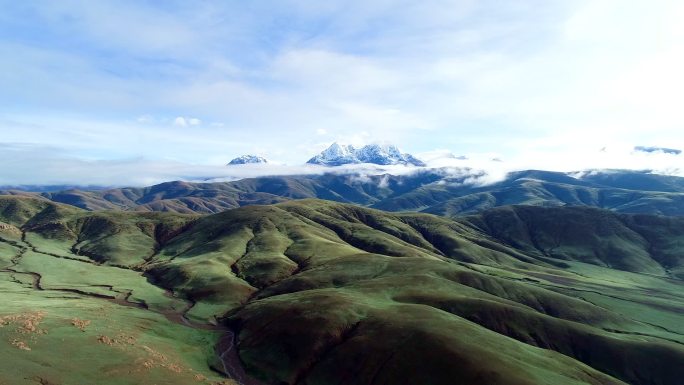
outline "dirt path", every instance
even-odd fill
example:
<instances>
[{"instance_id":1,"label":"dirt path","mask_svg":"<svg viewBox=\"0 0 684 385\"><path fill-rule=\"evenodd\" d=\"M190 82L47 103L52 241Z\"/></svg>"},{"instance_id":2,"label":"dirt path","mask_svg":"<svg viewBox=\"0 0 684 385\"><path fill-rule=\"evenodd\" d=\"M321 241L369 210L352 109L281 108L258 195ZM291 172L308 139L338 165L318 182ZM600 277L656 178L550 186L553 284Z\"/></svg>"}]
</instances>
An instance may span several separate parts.
<instances>
[{"instance_id":1,"label":"dirt path","mask_svg":"<svg viewBox=\"0 0 684 385\"><path fill-rule=\"evenodd\" d=\"M168 320L193 328L205 330L213 330L223 334L216 346L215 350L221 364L220 368L215 368L228 378L233 380L241 385L263 385L262 383L250 377L247 373L238 354L236 333L231 329L223 325L217 325L205 323L198 323L191 320L184 314L175 313L174 315L167 315ZM186 311L190 310L191 306Z\"/></svg>"},{"instance_id":2,"label":"dirt path","mask_svg":"<svg viewBox=\"0 0 684 385\"><path fill-rule=\"evenodd\" d=\"M217 346L217 353L219 356L224 374L241 385L263 385L262 383L252 378L247 374L239 357L236 345L237 338L234 332L230 329L226 329L226 334L222 337Z\"/></svg>"}]
</instances>

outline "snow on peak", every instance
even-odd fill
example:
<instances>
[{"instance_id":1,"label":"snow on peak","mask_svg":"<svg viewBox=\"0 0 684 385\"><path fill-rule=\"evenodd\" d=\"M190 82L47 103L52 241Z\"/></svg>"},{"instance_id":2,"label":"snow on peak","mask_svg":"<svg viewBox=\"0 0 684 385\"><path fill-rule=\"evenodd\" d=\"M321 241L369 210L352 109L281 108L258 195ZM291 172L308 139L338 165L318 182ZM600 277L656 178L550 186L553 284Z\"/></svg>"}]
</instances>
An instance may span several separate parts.
<instances>
[{"instance_id":1,"label":"snow on peak","mask_svg":"<svg viewBox=\"0 0 684 385\"><path fill-rule=\"evenodd\" d=\"M307 163L312 164L317 164L329 166L337 166L346 164L369 163L381 165L396 165L400 164L404 165L425 166L423 162L411 155L403 153L394 145L382 144L372 144L356 149L350 145L342 145L334 143L318 155L310 159Z\"/></svg>"},{"instance_id":2,"label":"snow on peak","mask_svg":"<svg viewBox=\"0 0 684 385\"><path fill-rule=\"evenodd\" d=\"M255 164L268 163L268 161L264 158L259 156L253 155L242 155L242 156L235 158L228 163L228 165Z\"/></svg>"}]
</instances>

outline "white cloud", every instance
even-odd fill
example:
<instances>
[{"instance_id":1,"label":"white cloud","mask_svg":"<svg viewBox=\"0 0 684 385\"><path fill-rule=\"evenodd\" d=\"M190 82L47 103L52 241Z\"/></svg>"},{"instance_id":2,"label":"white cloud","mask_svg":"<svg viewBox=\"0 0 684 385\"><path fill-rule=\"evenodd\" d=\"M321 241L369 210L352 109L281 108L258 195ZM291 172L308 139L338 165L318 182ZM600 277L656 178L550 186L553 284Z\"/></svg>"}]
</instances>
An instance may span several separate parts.
<instances>
[{"instance_id":1,"label":"white cloud","mask_svg":"<svg viewBox=\"0 0 684 385\"><path fill-rule=\"evenodd\" d=\"M384 175L378 183L378 187L381 188L387 188L389 185L389 177L388 175Z\"/></svg>"},{"instance_id":2,"label":"white cloud","mask_svg":"<svg viewBox=\"0 0 684 385\"><path fill-rule=\"evenodd\" d=\"M450 161L455 160L465 160L466 157L462 155L457 156L454 153L447 149L435 149L433 150L427 151L415 154L418 158L426 162L430 162L444 160Z\"/></svg>"},{"instance_id":3,"label":"white cloud","mask_svg":"<svg viewBox=\"0 0 684 385\"><path fill-rule=\"evenodd\" d=\"M179 116L174 119L173 124L176 126L182 127L191 126L197 126L201 124L202 123L200 119L196 118Z\"/></svg>"},{"instance_id":4,"label":"white cloud","mask_svg":"<svg viewBox=\"0 0 684 385\"><path fill-rule=\"evenodd\" d=\"M210 1L189 5L182 3L95 2L67 1L7 6L0 15L0 32L6 32L0 44L0 105L9 118L0 121L0 140L58 146L74 158L106 161L114 159L174 159L182 164L222 163L255 147L290 164L300 164L322 148L324 139L360 145L375 141L391 141L412 153L442 148L488 167L493 157L501 157L509 167L580 169L584 167L636 167L640 161L660 167L673 160L636 157L621 149L605 157L594 154L600 147L646 145L684 148L684 118L680 111L684 82L683 3L673 0L653 1L582 0L570 2L477 2L469 0L405 1L349 1L230 4ZM47 31L36 38L35 24Z\"/></svg>"},{"instance_id":5,"label":"white cloud","mask_svg":"<svg viewBox=\"0 0 684 385\"><path fill-rule=\"evenodd\" d=\"M217 158L215 165L194 164L176 160L158 160L141 157L110 160L86 160L71 156L68 149L30 144L15 143L11 144L0 144L0 185L65 185L136 186L145 186L172 180L201 181L227 181L250 177L274 175L311 175L327 173L354 174L358 181L369 181L368 176L385 174L404 175L424 170L423 168L401 166L353 165L331 168L301 163L290 165L278 163L247 165L232 167L224 166L228 159ZM684 154L676 155L656 151L651 153L634 150L633 146L618 143L600 148L587 147L577 152L554 151L545 145L518 157L499 162L492 161L494 153L468 153L468 159L459 159L451 157L438 157L428 161L429 168L438 169L445 175L462 178L475 174L462 183L482 185L496 182L504 178L508 172L530 169L570 172L597 169L620 169L649 170L664 174L684 176ZM387 184L387 180L380 180L380 188Z\"/></svg>"},{"instance_id":6,"label":"white cloud","mask_svg":"<svg viewBox=\"0 0 684 385\"><path fill-rule=\"evenodd\" d=\"M110 186L146 186L171 180L200 181L227 181L251 177L274 175L308 175L328 173L374 175L389 173L399 175L414 172L417 168L400 166L352 165L333 168L309 164L285 165L277 163L261 164L251 164L236 166L191 164L172 160L154 160L141 157L112 160L85 160L72 157L62 148L15 143L16 144L0 144L0 185L87 185Z\"/></svg>"}]
</instances>

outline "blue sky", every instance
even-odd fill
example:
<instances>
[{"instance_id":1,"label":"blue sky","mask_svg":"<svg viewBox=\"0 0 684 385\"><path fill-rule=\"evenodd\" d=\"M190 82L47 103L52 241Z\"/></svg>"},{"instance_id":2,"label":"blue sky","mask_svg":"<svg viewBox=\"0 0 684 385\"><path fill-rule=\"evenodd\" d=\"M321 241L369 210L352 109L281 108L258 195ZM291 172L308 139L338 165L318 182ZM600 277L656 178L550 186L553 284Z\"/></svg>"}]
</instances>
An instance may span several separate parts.
<instances>
[{"instance_id":1,"label":"blue sky","mask_svg":"<svg viewBox=\"0 0 684 385\"><path fill-rule=\"evenodd\" d=\"M566 1L493 1L447 0L423 1L75 1L0 1L0 174L0 184L39 183L85 183L138 184L185 176L172 170L185 169L190 175L211 173L235 156L252 153L297 166L334 141L345 143L391 142L417 155L439 149L474 158L502 157L510 168L531 167L575 170L590 167L637 167L651 164L673 170L684 167L679 157L659 155L646 159L629 151L636 145L684 148L684 118L681 105L684 87L684 3L677 1L570 0Z\"/></svg>"}]
</instances>

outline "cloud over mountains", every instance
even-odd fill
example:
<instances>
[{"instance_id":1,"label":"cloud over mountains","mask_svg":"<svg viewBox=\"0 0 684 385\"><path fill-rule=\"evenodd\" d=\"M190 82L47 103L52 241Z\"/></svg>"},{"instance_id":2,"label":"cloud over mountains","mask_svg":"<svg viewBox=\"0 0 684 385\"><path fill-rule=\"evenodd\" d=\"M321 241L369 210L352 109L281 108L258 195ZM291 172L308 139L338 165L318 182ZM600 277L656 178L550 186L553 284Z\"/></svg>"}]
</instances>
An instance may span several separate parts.
<instances>
[{"instance_id":1,"label":"cloud over mountains","mask_svg":"<svg viewBox=\"0 0 684 385\"><path fill-rule=\"evenodd\" d=\"M91 1L58 2L7 2L0 17L0 52L4 59L0 63L0 138L3 142L63 147L71 157L96 160L143 158L186 163L216 163L227 154L257 153L292 164L300 162L299 154L316 154L333 141L368 143L390 139L416 153L444 147L458 154L494 152L503 160L546 149L578 152L623 143L684 148L679 98L683 85L684 52L681 23L684 5L675 1L622 3L614 1L540 2L477 2L458 0L385 2L335 1L318 4L295 1L272 3L179 2Z\"/></svg>"},{"instance_id":2,"label":"cloud over mountains","mask_svg":"<svg viewBox=\"0 0 684 385\"><path fill-rule=\"evenodd\" d=\"M161 160L142 157L111 160L86 159L73 157L64 149L26 144L1 144L0 149L0 185L88 185L111 186L143 186L173 180L200 181L222 181L270 175L299 175L331 173L353 173L361 176L386 174L401 175L425 169L410 165L395 165L351 164L335 167L330 167L304 163L309 154L301 154L301 162L292 164L274 162L226 167L227 156L213 164L195 164L174 160ZM479 183L488 183L503 179L508 172L530 169L538 169L569 172L596 169L618 169L651 170L660 173L684 176L683 156L660 151L649 152L635 151L632 146L617 146L576 153L548 152L527 153L525 157L510 158L494 161L497 153L470 153L465 156L455 156L447 151L436 151L416 155L427 162L426 168L444 168L447 172L462 173L465 168L475 172L483 171L488 175L479 179Z\"/></svg>"}]
</instances>

